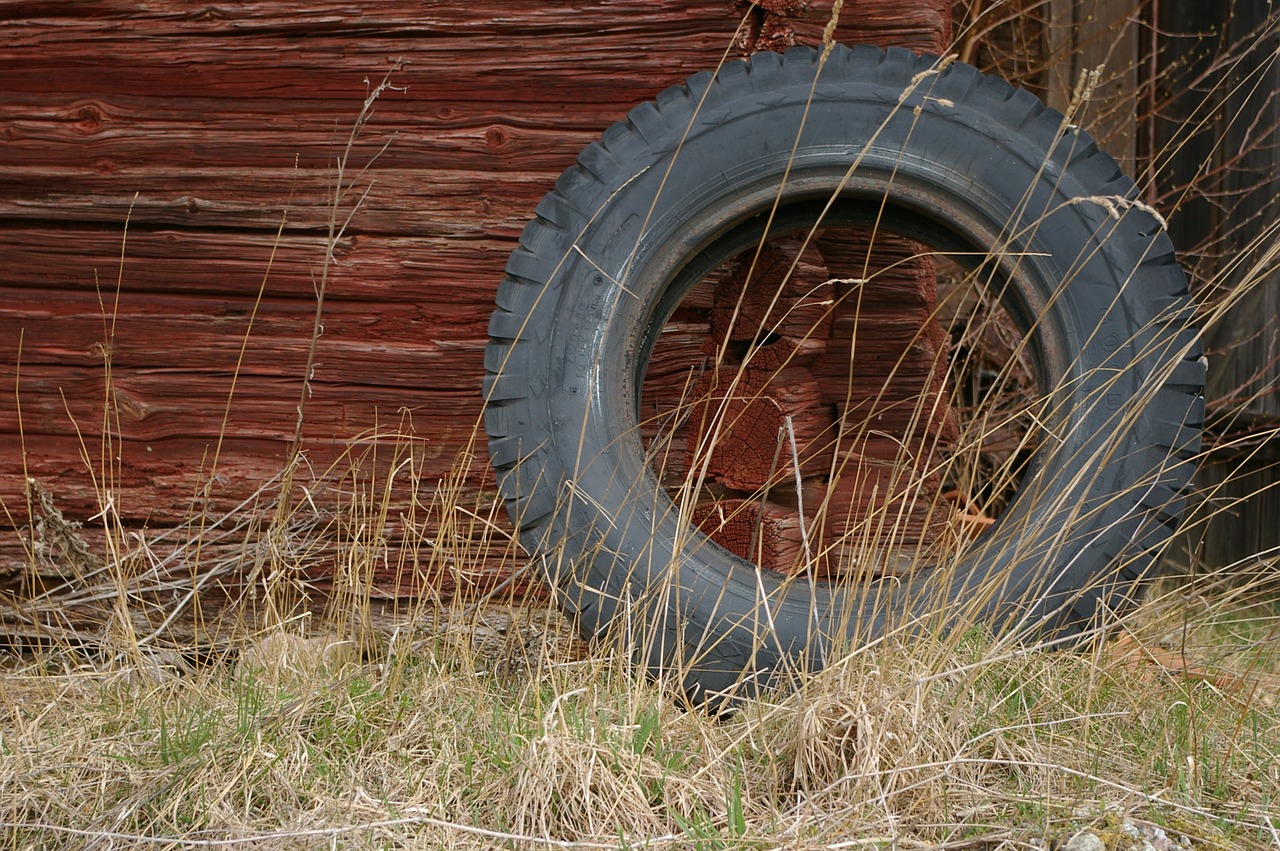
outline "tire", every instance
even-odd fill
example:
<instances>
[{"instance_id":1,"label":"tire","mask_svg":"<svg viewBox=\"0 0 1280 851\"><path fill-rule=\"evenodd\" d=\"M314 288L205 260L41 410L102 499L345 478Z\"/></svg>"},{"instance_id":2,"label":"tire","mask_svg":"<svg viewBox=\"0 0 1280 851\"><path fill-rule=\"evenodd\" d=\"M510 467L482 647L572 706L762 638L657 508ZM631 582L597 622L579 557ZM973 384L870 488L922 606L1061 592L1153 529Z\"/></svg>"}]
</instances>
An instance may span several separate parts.
<instances>
[{"instance_id":1,"label":"tire","mask_svg":"<svg viewBox=\"0 0 1280 851\"><path fill-rule=\"evenodd\" d=\"M537 208L505 270L486 347L485 423L499 490L525 549L539 561L562 607L587 639L625 633L637 660L653 674L672 678L696 700L713 703L820 668L842 647L904 629L986 628L1045 641L1077 639L1129 609L1176 527L1199 448L1205 370L1185 278L1159 218L1140 202L1134 185L1088 137L1030 95L968 67L898 50L835 47L825 60L811 48L761 55L691 79L633 110L584 151ZM776 232L800 233L817 223L880 227L971 260L1026 337L1044 397L1044 435L1012 500L994 525L951 564L904 577L871 582L797 581L734 556L694 530L651 472L637 427L640 384L657 335L685 289L716 262Z\"/></svg>"}]
</instances>

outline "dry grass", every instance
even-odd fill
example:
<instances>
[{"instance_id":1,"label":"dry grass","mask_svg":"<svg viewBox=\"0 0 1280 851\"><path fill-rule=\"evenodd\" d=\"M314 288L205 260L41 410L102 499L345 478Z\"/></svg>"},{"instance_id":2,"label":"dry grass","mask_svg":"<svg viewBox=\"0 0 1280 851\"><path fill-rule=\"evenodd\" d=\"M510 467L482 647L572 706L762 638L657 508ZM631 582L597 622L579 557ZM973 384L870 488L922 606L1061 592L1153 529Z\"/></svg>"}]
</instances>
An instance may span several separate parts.
<instances>
[{"instance_id":1,"label":"dry grass","mask_svg":"<svg viewBox=\"0 0 1280 851\"><path fill-rule=\"evenodd\" d=\"M885 646L841 660L793 694L772 696L722 720L686 711L607 652L583 660L549 612L485 610L473 620L389 635L363 660L335 635L304 639L279 633L241 642L227 659L191 670L115 665L58 651L8 663L0 694L0 833L8 847L104 847L133 844L161 847L655 847L1028 847L1087 828L1119 836L1124 819L1157 824L1204 847L1276 847L1269 826L1280 817L1280 714L1274 703L1280 678L1274 608L1237 613L1172 595L1152 603L1134 627L1134 643L1102 646L1095 655L1036 650L1009 654L977 632L940 645Z\"/></svg>"}]
</instances>

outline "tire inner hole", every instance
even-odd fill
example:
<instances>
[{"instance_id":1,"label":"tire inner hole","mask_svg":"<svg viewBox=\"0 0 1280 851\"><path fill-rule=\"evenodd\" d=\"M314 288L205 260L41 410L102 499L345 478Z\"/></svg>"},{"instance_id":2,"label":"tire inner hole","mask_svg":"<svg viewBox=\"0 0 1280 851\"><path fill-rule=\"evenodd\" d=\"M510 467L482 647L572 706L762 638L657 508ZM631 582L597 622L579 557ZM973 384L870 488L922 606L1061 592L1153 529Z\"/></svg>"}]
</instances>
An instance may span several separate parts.
<instances>
[{"instance_id":1,"label":"tire inner hole","mask_svg":"<svg viewBox=\"0 0 1280 851\"><path fill-rule=\"evenodd\" d=\"M764 568L825 578L897 575L956 556L992 526L1013 497L1039 440L1035 426L1040 380L1026 337L984 285L983 267L970 268L920 242L859 227L830 227L814 233L779 237L721 262L691 288L660 331L645 373L640 399L641 433L652 468L670 497L713 542Z\"/></svg>"}]
</instances>

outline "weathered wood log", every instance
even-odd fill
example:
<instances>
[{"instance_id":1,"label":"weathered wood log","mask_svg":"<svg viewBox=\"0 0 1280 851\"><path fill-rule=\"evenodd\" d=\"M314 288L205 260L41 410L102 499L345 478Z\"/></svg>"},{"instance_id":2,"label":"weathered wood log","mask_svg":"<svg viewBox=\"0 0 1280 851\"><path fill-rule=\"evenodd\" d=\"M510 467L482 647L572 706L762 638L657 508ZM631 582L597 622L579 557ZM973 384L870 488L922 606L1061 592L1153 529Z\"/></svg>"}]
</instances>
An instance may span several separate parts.
<instances>
[{"instance_id":1,"label":"weathered wood log","mask_svg":"<svg viewBox=\"0 0 1280 851\"><path fill-rule=\"evenodd\" d=\"M706 352L719 358L728 345L737 344L735 351L725 353L755 369L776 369L785 366L803 366L824 353L830 332L834 291L822 258L815 249L794 238L769 241L757 254L748 252L716 278L710 315L710 337Z\"/></svg>"},{"instance_id":2,"label":"weathered wood log","mask_svg":"<svg viewBox=\"0 0 1280 851\"><path fill-rule=\"evenodd\" d=\"M51 183L48 167L7 169L0 177L0 217L11 219L27 218L69 223L95 222L119 231L126 222L132 227L237 228L261 229L273 234L284 219L294 229L325 233L335 212L331 191L332 174L317 169L298 171L290 167L242 169L151 167L103 175L96 171L72 172ZM515 237L528 219L528 212L553 183L558 172L481 175L462 171L425 175L421 170L382 168L342 199L335 214L340 224L354 211L348 232L474 238ZM494 195L478 195L474 189L482 178ZM352 168L363 168L369 161L351 160Z\"/></svg>"},{"instance_id":3,"label":"weathered wood log","mask_svg":"<svg viewBox=\"0 0 1280 851\"><path fill-rule=\"evenodd\" d=\"M341 512L315 512L315 503L327 503L323 487L280 519L272 502L280 494L278 477L258 492L258 500L226 513L190 514L181 523L141 536L114 525L111 513L84 523L68 520L48 490L36 482L27 492L34 524L17 536L0 539L0 591L9 604L0 609L0 635L9 640L55 641L63 644L92 643L104 632L119 631L118 620L126 611L138 638L153 647L212 642L243 624L245 596L260 601L261 582L270 574L287 574L287 583L307 592L317 604L333 601L348 607L342 618L367 616L371 606L412 596L429 605L459 595L491 594L498 599L535 598L544 593L512 542L494 539L486 530L498 508L491 502L481 515L463 510L434 537L425 536L411 505L387 516L376 503Z\"/></svg>"},{"instance_id":4,"label":"weathered wood log","mask_svg":"<svg viewBox=\"0 0 1280 851\"><path fill-rule=\"evenodd\" d=\"M728 487L749 492L794 479L797 458L802 476L820 475L829 464L832 420L827 409L822 408L820 391L811 374L803 367L788 367L778 370L728 365L705 376L694 389L684 467L688 475L696 477L706 475Z\"/></svg>"},{"instance_id":5,"label":"weathered wood log","mask_svg":"<svg viewBox=\"0 0 1280 851\"><path fill-rule=\"evenodd\" d=\"M936 316L936 276L925 247L892 236L847 229L825 233L800 257L800 242L778 239L741 258L712 280L711 307L687 308L683 322L661 341L656 359L670 372L683 356L689 375L681 393L652 393L672 410L690 411L686 427L671 444L682 446L685 479L742 493L728 523L714 524L722 509L709 513L708 535L736 553L743 551L741 516L778 526L777 539L793 539L800 524L796 512L766 500L758 510L744 507L771 487L775 496L795 490L794 454L800 458L803 487L815 491L826 518L806 563L821 574L840 570L839 559L827 557L835 543L864 552L920 547L942 532L949 509L937 503L944 481L936 468L959 434L947 386L949 341ZM765 567L794 570L794 549L759 549ZM693 348L700 327L707 334L700 368ZM878 571L898 560L877 557ZM707 364L716 359L729 360L714 371ZM797 434L794 447L788 436L788 424Z\"/></svg>"},{"instance_id":6,"label":"weathered wood log","mask_svg":"<svg viewBox=\"0 0 1280 851\"><path fill-rule=\"evenodd\" d=\"M719 545L753 563L784 572L792 573L804 571L806 564L800 520L794 506L781 505L767 500L727 498L699 503L693 512L692 522Z\"/></svg>"},{"instance_id":7,"label":"weathered wood log","mask_svg":"<svg viewBox=\"0 0 1280 851\"><path fill-rule=\"evenodd\" d=\"M937 467L958 438L957 418L947 387L949 339L937 318L937 285L933 262L926 247L894 236L860 234L865 241L820 239L819 249L840 277L829 355L813 368L826 398L836 404L843 431L828 498L827 534L863 562L874 552L910 551L928 545L944 531L950 511L939 499L944 484ZM910 560L876 556L874 572L896 572L910 567Z\"/></svg>"},{"instance_id":8,"label":"weathered wood log","mask_svg":"<svg viewBox=\"0 0 1280 851\"><path fill-rule=\"evenodd\" d=\"M877 545L890 549L914 548L931 531L936 533L947 520L951 509L939 501L941 481L937 473L920 462L929 457L928 446L895 445L886 440L881 447L894 446L889 452L869 453L865 442L855 441L837 457L827 505L827 532L834 537L850 539L859 546Z\"/></svg>"}]
</instances>

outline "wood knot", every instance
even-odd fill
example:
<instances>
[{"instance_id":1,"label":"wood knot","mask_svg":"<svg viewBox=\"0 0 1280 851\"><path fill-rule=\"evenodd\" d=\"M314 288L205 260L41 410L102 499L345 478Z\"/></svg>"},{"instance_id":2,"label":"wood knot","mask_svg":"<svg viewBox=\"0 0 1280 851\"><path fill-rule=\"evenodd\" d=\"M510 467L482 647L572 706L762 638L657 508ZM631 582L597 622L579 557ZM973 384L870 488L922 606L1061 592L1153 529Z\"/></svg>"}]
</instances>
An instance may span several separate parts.
<instances>
[{"instance_id":1,"label":"wood knot","mask_svg":"<svg viewBox=\"0 0 1280 851\"><path fill-rule=\"evenodd\" d=\"M93 104L83 104L72 109L66 114L65 119L78 131L87 134L97 132L105 120L105 115L101 108Z\"/></svg>"},{"instance_id":2,"label":"wood knot","mask_svg":"<svg viewBox=\"0 0 1280 851\"><path fill-rule=\"evenodd\" d=\"M140 421L146 418L152 411L153 407L141 398L122 388L116 387L113 391L113 400L118 413L136 421Z\"/></svg>"},{"instance_id":3,"label":"wood knot","mask_svg":"<svg viewBox=\"0 0 1280 851\"><path fill-rule=\"evenodd\" d=\"M486 144L490 149L497 150L505 149L509 142L511 137L510 131L506 128L498 124L487 129L484 135Z\"/></svg>"}]
</instances>

